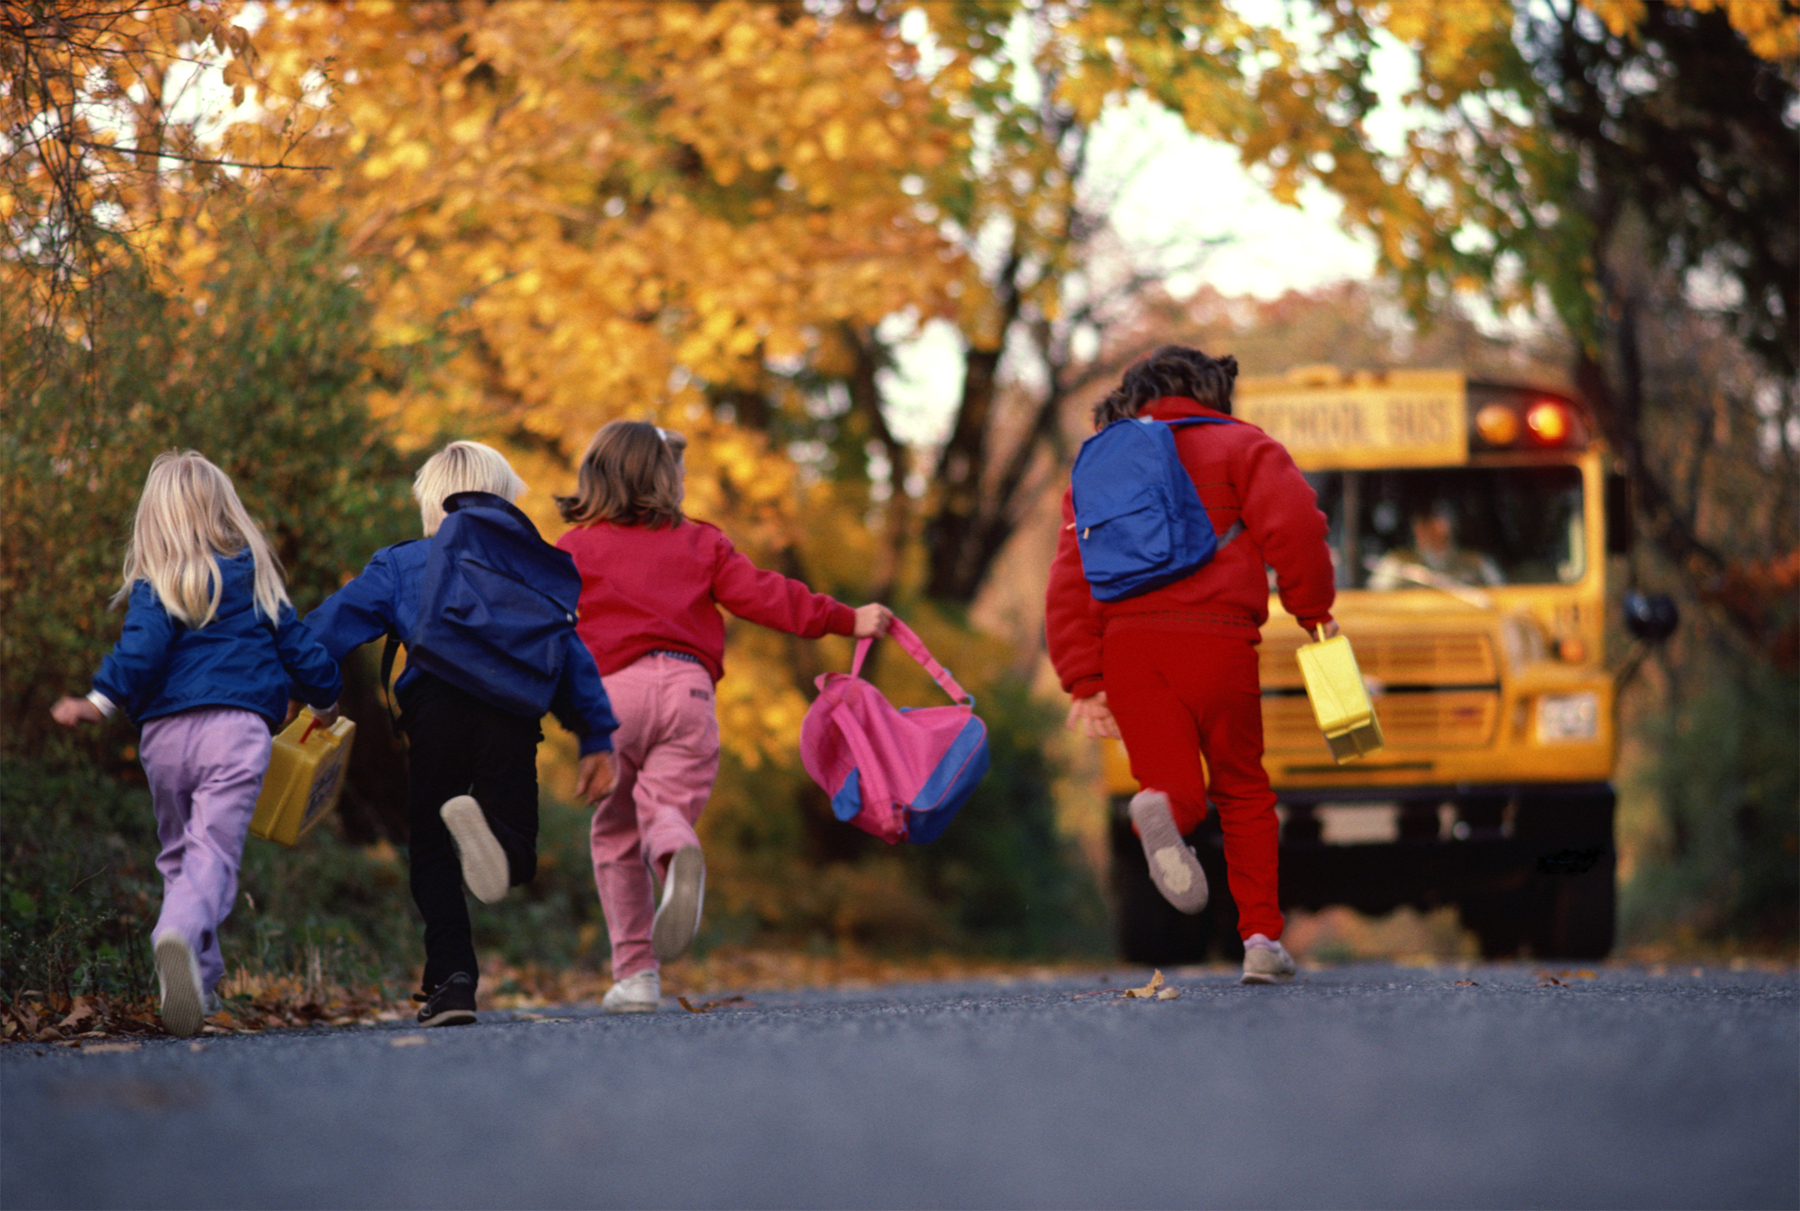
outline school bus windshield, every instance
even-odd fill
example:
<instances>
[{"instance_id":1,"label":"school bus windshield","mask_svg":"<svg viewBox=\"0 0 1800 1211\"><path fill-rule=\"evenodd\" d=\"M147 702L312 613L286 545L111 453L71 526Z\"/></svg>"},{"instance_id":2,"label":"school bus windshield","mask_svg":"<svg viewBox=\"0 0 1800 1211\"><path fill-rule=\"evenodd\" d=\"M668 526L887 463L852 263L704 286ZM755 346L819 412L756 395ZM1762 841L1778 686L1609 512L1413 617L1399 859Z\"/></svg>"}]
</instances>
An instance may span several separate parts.
<instances>
[{"instance_id":1,"label":"school bus windshield","mask_svg":"<svg viewBox=\"0 0 1800 1211\"><path fill-rule=\"evenodd\" d=\"M1307 475L1328 518L1339 587L1386 591L1577 583L1587 569L1581 469L1573 465L1314 471Z\"/></svg>"}]
</instances>

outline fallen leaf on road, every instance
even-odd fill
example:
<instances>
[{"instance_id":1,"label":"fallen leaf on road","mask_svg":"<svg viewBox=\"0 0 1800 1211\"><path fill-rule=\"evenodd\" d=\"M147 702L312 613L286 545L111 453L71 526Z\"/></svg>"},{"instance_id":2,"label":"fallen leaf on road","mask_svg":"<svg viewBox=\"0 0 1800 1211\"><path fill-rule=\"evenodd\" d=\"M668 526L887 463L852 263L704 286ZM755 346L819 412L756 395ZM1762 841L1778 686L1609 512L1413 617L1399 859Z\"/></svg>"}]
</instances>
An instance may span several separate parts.
<instances>
[{"instance_id":1,"label":"fallen leaf on road","mask_svg":"<svg viewBox=\"0 0 1800 1211\"><path fill-rule=\"evenodd\" d=\"M1462 979L1455 982L1455 987L1470 987L1479 986L1477 981L1470 979Z\"/></svg>"},{"instance_id":2,"label":"fallen leaf on road","mask_svg":"<svg viewBox=\"0 0 1800 1211\"><path fill-rule=\"evenodd\" d=\"M1166 987L1159 990L1156 994L1155 999L1160 1000L1171 1000L1180 997L1180 990L1170 987Z\"/></svg>"},{"instance_id":3,"label":"fallen leaf on road","mask_svg":"<svg viewBox=\"0 0 1800 1211\"><path fill-rule=\"evenodd\" d=\"M69 1013L58 1024L58 1029L66 1031L80 1032L90 1024L98 1020L100 1016L100 1009L92 998L85 996L76 997Z\"/></svg>"},{"instance_id":4,"label":"fallen leaf on road","mask_svg":"<svg viewBox=\"0 0 1800 1211\"><path fill-rule=\"evenodd\" d=\"M1163 986L1164 978L1160 970L1156 968L1149 983L1140 988L1133 988L1125 990L1123 994L1126 998L1137 998L1148 999L1157 997L1158 991Z\"/></svg>"},{"instance_id":5,"label":"fallen leaf on road","mask_svg":"<svg viewBox=\"0 0 1800 1211\"><path fill-rule=\"evenodd\" d=\"M1563 981L1559 979L1554 975L1548 972L1539 972L1538 987L1551 986L1566 986Z\"/></svg>"},{"instance_id":6,"label":"fallen leaf on road","mask_svg":"<svg viewBox=\"0 0 1800 1211\"><path fill-rule=\"evenodd\" d=\"M684 996L677 996L678 1003L690 1013L706 1013L723 1006L733 1004L748 1004L747 998L742 995L735 995L724 998L703 1002L697 1006L692 1003Z\"/></svg>"},{"instance_id":7,"label":"fallen leaf on road","mask_svg":"<svg viewBox=\"0 0 1800 1211\"><path fill-rule=\"evenodd\" d=\"M427 1041L424 1035L403 1035L390 1040L390 1045L394 1047L402 1047L422 1045Z\"/></svg>"},{"instance_id":8,"label":"fallen leaf on road","mask_svg":"<svg viewBox=\"0 0 1800 1211\"><path fill-rule=\"evenodd\" d=\"M204 1042L196 1041L189 1044L189 1048L190 1052L197 1053L205 1051L208 1045Z\"/></svg>"},{"instance_id":9,"label":"fallen leaf on road","mask_svg":"<svg viewBox=\"0 0 1800 1211\"><path fill-rule=\"evenodd\" d=\"M92 1054L134 1052L140 1050L142 1045L138 1043L111 1042L90 1044L81 1048L85 1053Z\"/></svg>"}]
</instances>

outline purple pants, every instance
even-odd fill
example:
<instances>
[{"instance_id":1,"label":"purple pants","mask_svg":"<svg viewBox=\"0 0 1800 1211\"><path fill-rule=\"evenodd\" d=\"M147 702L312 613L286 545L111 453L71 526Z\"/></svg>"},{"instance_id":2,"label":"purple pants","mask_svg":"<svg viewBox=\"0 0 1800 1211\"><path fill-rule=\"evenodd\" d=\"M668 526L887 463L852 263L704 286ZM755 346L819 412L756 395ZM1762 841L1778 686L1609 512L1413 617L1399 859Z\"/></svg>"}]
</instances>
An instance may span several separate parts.
<instances>
[{"instance_id":1,"label":"purple pants","mask_svg":"<svg viewBox=\"0 0 1800 1211\"><path fill-rule=\"evenodd\" d=\"M197 959L204 991L214 989L225 972L217 932L235 902L243 847L271 753L272 738L267 721L251 711L229 708L200 708L152 720L141 729L140 754L152 794L161 850L156 863L164 879L164 899L152 938L172 930L185 937Z\"/></svg>"},{"instance_id":2,"label":"purple pants","mask_svg":"<svg viewBox=\"0 0 1800 1211\"><path fill-rule=\"evenodd\" d=\"M616 789L596 808L590 833L596 885L611 940L613 977L620 978L659 967L650 943L655 907L650 865L661 878L676 850L699 844L694 826L711 793L719 765L720 745L711 676L702 665L672 657L649 653L603 680L620 728L613 735L618 773Z\"/></svg>"}]
</instances>

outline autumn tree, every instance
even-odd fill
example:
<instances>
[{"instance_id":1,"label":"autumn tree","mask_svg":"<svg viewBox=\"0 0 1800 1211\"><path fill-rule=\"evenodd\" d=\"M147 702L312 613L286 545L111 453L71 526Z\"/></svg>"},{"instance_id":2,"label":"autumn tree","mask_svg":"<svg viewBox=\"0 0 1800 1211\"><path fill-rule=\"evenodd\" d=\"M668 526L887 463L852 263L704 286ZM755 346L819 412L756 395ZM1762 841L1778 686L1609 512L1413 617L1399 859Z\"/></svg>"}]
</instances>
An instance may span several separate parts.
<instances>
[{"instance_id":1,"label":"autumn tree","mask_svg":"<svg viewBox=\"0 0 1800 1211\"><path fill-rule=\"evenodd\" d=\"M1318 180L1344 200L1347 224L1374 237L1382 269L1395 275L1415 311L1424 316L1460 290L1506 308L1528 308L1543 299L1577 341L1572 374L1632 479L1644 532L1696 587L1754 578L1796 548L1797 460L1800 252L1792 216L1800 211L1800 170L1795 161L1795 67L1800 61L1800 7L1789 1L1719 5L1707 0L1565 0L1540 6L1473 0L1459 5L1327 3L1315 4L1320 54L1272 66L1254 92L1261 117L1243 151L1280 196L1292 198L1302 181ZM1707 388L1740 431L1766 435L1763 469L1776 506L1756 534L1707 532L1705 495L1651 436L1660 389L1647 378L1651 316L1709 311L1749 349L1764 371L1753 381L1724 376ZM1370 118L1382 100L1371 71L1377 47L1395 43L1411 51L1417 83L1396 100L1422 115L1396 144L1378 138ZM1782 610L1714 593L1714 602L1749 640L1767 646L1783 629ZM1708 441L1702 417L1692 415L1689 438Z\"/></svg>"},{"instance_id":2,"label":"autumn tree","mask_svg":"<svg viewBox=\"0 0 1800 1211\"><path fill-rule=\"evenodd\" d=\"M217 118L215 103L199 95L211 87L239 102L257 77L255 48L232 0L72 0L60 3L12 0L0 5L0 297L8 322L47 335L57 324L82 322L75 300L136 251L168 235L172 199L189 208L209 195L234 189L233 173L244 168L287 170L292 142L275 134L254 166L232 161L206 139Z\"/></svg>"}]
</instances>

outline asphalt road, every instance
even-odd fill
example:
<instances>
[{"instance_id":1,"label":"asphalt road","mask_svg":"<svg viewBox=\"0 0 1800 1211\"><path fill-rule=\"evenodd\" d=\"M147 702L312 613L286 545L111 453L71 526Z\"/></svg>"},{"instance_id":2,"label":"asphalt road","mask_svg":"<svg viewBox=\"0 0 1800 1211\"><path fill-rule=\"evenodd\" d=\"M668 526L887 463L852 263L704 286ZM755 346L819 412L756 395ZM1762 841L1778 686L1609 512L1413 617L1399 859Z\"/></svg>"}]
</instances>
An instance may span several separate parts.
<instances>
[{"instance_id":1,"label":"asphalt road","mask_svg":"<svg viewBox=\"0 0 1800 1211\"><path fill-rule=\"evenodd\" d=\"M0 1205L23 1207L1796 1207L1800 1202L1800 985L1794 973L1609 969L1551 984L1530 966L1418 969L1363 965L1309 970L1288 987L1243 988L1223 969L1173 973L1174 1000L1091 995L1102 977L1019 984L942 984L763 995L709 1012L613 1017L581 1005L531 1015L489 1012L477 1026L424 1031L400 1024L149 1042L134 1052L97 1054L21 1045L0 1049ZM1107 983L1121 989L1147 973L1120 970Z\"/></svg>"}]
</instances>

